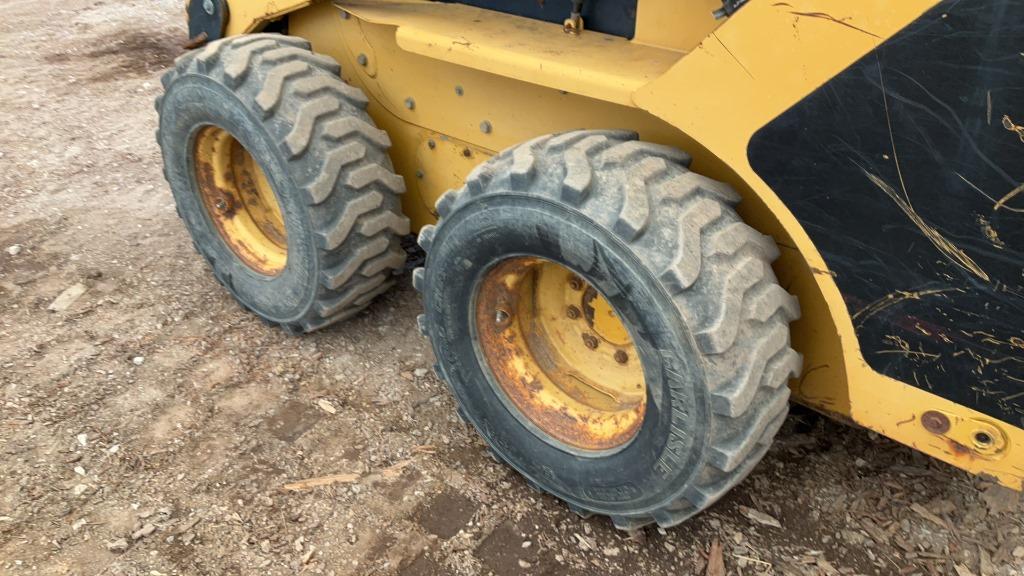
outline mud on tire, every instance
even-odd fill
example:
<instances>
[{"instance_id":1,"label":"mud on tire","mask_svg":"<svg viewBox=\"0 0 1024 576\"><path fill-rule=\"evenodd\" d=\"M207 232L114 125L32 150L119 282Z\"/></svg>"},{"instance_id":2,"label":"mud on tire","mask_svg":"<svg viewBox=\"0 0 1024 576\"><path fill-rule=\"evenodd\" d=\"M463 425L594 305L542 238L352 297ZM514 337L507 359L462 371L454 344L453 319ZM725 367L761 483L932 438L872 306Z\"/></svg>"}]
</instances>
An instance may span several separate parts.
<instances>
[{"instance_id":1,"label":"mud on tire","mask_svg":"<svg viewBox=\"0 0 1024 576\"><path fill-rule=\"evenodd\" d=\"M197 251L210 263L216 277L241 304L268 321L297 332L314 330L355 314L393 283L393 272L403 266L406 257L398 239L409 232L409 221L400 213L399 196L405 190L401 177L395 174L386 152L391 143L386 133L376 128L364 109L368 102L363 92L342 82L337 62L311 52L307 40L274 34L254 34L217 41L181 57L162 79L165 92L155 103L160 119L157 137L164 158L164 173ZM194 144L198 130L213 125L230 133L258 163L276 195L287 234L287 264L282 272L274 276L258 273L235 255L214 226L209 213L197 196Z\"/></svg>"},{"instance_id":2,"label":"mud on tire","mask_svg":"<svg viewBox=\"0 0 1024 576\"><path fill-rule=\"evenodd\" d=\"M653 522L671 527L710 505L750 473L766 451L787 414L788 379L799 374L803 359L791 348L788 324L800 315L796 299L779 286L770 265L779 254L775 242L743 223L733 208L740 198L730 187L688 171L690 157L676 149L637 141L633 132L579 131L542 137L507 150L475 169L462 189L448 192L437 201L439 224L423 228L418 240L427 252L426 266L413 272L414 285L423 295L426 313L418 320L438 359L437 371L452 387L463 416L474 425L498 457L519 471L533 486L563 499L576 513L609 515L619 529L633 529ZM501 399L473 337L475 291L485 273L503 259L521 255L538 256L571 269L603 294L629 328L644 367L648 408L638 434L621 451L594 457L570 453L542 440L515 417Z\"/></svg>"}]
</instances>

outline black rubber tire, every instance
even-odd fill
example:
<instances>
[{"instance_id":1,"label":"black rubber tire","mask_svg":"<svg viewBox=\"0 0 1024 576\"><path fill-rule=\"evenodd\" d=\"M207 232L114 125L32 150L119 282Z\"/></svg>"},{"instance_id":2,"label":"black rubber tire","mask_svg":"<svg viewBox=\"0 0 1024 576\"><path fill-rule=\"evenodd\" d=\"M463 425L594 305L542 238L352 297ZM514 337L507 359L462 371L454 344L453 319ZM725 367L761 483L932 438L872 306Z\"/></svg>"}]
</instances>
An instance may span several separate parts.
<instances>
[{"instance_id":1,"label":"black rubber tire","mask_svg":"<svg viewBox=\"0 0 1024 576\"><path fill-rule=\"evenodd\" d=\"M339 65L330 58L312 53L307 40L275 34L254 34L215 41L178 59L162 79L165 93L155 101L160 118L157 139L163 154L165 176L197 250L210 263L216 277L244 307L292 332L308 332L354 315L393 283L393 272L402 268L406 258L399 239L409 232L409 220L401 214L399 194L405 191L403 179L394 173L387 151L391 143L386 133L376 128L366 112L366 95L341 81ZM288 257L285 269L277 276L262 275L245 265L222 240L197 194L193 167L194 139L200 127L213 124L229 131L262 166L282 210L288 238Z\"/></svg>"},{"instance_id":2,"label":"black rubber tire","mask_svg":"<svg viewBox=\"0 0 1024 576\"><path fill-rule=\"evenodd\" d=\"M539 138L503 152L473 171L462 189L446 193L438 201L439 224L423 228L418 240L427 253L426 266L413 271L414 286L423 294L426 312L419 320L421 330L431 339L439 375L450 384L464 418L475 426L498 457L522 473L531 485L561 498L579 515L604 514L620 529L631 530L653 522L670 527L705 508L743 479L763 456L788 412L788 378L798 376L803 359L790 346L789 323L800 315L796 299L780 287L769 264L779 255L775 242L743 223L733 208L740 198L730 187L688 171L689 157L676 149L637 141L630 132L580 131ZM572 269L607 298L630 329L644 367L648 393L646 415L638 434L621 451L596 457L572 455L530 431L506 407L473 341L476 288L484 273L499 260L517 255L541 256Z\"/></svg>"}]
</instances>

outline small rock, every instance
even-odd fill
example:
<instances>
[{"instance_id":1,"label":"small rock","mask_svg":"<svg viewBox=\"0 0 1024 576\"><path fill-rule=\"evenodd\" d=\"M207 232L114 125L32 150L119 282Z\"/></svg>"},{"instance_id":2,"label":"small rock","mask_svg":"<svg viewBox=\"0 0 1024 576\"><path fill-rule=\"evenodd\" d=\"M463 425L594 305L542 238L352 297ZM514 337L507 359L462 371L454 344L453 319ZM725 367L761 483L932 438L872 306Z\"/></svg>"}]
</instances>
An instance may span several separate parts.
<instances>
[{"instance_id":1,"label":"small rock","mask_svg":"<svg viewBox=\"0 0 1024 576\"><path fill-rule=\"evenodd\" d=\"M740 505L739 510L742 515L755 523L776 528L780 528L782 527L779 521L775 518L762 512Z\"/></svg>"},{"instance_id":2,"label":"small rock","mask_svg":"<svg viewBox=\"0 0 1024 576\"><path fill-rule=\"evenodd\" d=\"M124 538L120 538L113 541L105 543L108 550L115 553L123 553L128 549L129 545L128 541Z\"/></svg>"},{"instance_id":3,"label":"small rock","mask_svg":"<svg viewBox=\"0 0 1024 576\"><path fill-rule=\"evenodd\" d=\"M72 491L75 496L79 496L85 493L89 489L88 485L84 484L78 484L73 487Z\"/></svg>"},{"instance_id":4,"label":"small rock","mask_svg":"<svg viewBox=\"0 0 1024 576\"><path fill-rule=\"evenodd\" d=\"M79 475L82 476L86 476L86 473L85 469L81 466L75 466L74 468L74 472Z\"/></svg>"},{"instance_id":5,"label":"small rock","mask_svg":"<svg viewBox=\"0 0 1024 576\"><path fill-rule=\"evenodd\" d=\"M87 446L87 434L83 433L81 433L76 436L77 442L78 442L80 446L85 447Z\"/></svg>"},{"instance_id":6,"label":"small rock","mask_svg":"<svg viewBox=\"0 0 1024 576\"><path fill-rule=\"evenodd\" d=\"M139 529L133 532L131 536L133 540L138 540L151 534L156 530L156 525L149 523L147 523Z\"/></svg>"},{"instance_id":7,"label":"small rock","mask_svg":"<svg viewBox=\"0 0 1024 576\"><path fill-rule=\"evenodd\" d=\"M136 356L132 358L132 363L137 366L141 366L145 361L145 357L143 356Z\"/></svg>"},{"instance_id":8,"label":"small rock","mask_svg":"<svg viewBox=\"0 0 1024 576\"><path fill-rule=\"evenodd\" d=\"M88 290L84 284L76 283L63 291L54 299L48 307L48 310L52 312L64 312L69 308Z\"/></svg>"},{"instance_id":9,"label":"small rock","mask_svg":"<svg viewBox=\"0 0 1024 576\"><path fill-rule=\"evenodd\" d=\"M523 542L522 541L521 547L525 549L525 548L529 548L532 544L532 542L528 540L527 540Z\"/></svg>"},{"instance_id":10,"label":"small rock","mask_svg":"<svg viewBox=\"0 0 1024 576\"><path fill-rule=\"evenodd\" d=\"M335 407L332 403L325 399L321 399L317 401L317 406L323 411L333 415L337 413L337 409Z\"/></svg>"},{"instance_id":11,"label":"small rock","mask_svg":"<svg viewBox=\"0 0 1024 576\"><path fill-rule=\"evenodd\" d=\"M1021 559L1019 558L1024 558L1024 546L1018 546L1013 549L1012 554L1013 557L1016 558Z\"/></svg>"},{"instance_id":12,"label":"small rock","mask_svg":"<svg viewBox=\"0 0 1024 576\"><path fill-rule=\"evenodd\" d=\"M422 378L428 374L428 370L424 368L418 368L413 371L414 376L418 378Z\"/></svg>"},{"instance_id":13,"label":"small rock","mask_svg":"<svg viewBox=\"0 0 1024 576\"><path fill-rule=\"evenodd\" d=\"M71 526L72 530L76 532L88 523L86 518L80 518L74 522Z\"/></svg>"},{"instance_id":14,"label":"small rock","mask_svg":"<svg viewBox=\"0 0 1024 576\"><path fill-rule=\"evenodd\" d=\"M15 244L10 246L6 249L7 253L11 256L16 256L22 252L23 248L20 244Z\"/></svg>"},{"instance_id":15,"label":"small rock","mask_svg":"<svg viewBox=\"0 0 1024 576\"><path fill-rule=\"evenodd\" d=\"M120 448L120 444L114 444L109 447L105 451L109 454L114 454L118 452Z\"/></svg>"},{"instance_id":16,"label":"small rock","mask_svg":"<svg viewBox=\"0 0 1024 576\"><path fill-rule=\"evenodd\" d=\"M521 568L525 569L529 568L533 565L525 560L519 559L518 564Z\"/></svg>"},{"instance_id":17,"label":"small rock","mask_svg":"<svg viewBox=\"0 0 1024 576\"><path fill-rule=\"evenodd\" d=\"M606 556L611 557L615 557L619 555L620 551L619 547L606 547L602 549L602 553Z\"/></svg>"},{"instance_id":18,"label":"small rock","mask_svg":"<svg viewBox=\"0 0 1024 576\"><path fill-rule=\"evenodd\" d=\"M412 372L407 371L403 371L399 373L400 377L408 381L412 381L414 380L414 376Z\"/></svg>"}]
</instances>

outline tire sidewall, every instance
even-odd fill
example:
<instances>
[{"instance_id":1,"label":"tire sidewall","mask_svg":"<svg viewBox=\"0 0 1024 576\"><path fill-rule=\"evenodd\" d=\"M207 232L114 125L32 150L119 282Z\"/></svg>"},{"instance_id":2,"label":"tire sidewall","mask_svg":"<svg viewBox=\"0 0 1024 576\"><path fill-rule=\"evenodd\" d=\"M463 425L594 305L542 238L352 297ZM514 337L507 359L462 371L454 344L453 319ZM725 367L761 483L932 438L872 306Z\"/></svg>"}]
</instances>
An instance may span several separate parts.
<instances>
[{"instance_id":1,"label":"tire sidewall","mask_svg":"<svg viewBox=\"0 0 1024 576\"><path fill-rule=\"evenodd\" d=\"M167 91L163 101L160 119L159 142L163 152L166 175L179 210L197 248L211 264L218 279L236 298L268 320L286 323L304 316L316 295L318 271L317 247L313 242L315 235L304 205L305 195L289 176L288 161L275 142L284 139L272 137L261 119L230 89L205 76L185 75L177 78ZM194 144L197 132L206 125L214 125L226 130L240 142L263 169L281 209L288 237L287 262L284 270L276 276L267 276L254 271L236 256L221 236L201 200L195 179Z\"/></svg>"},{"instance_id":2,"label":"tire sidewall","mask_svg":"<svg viewBox=\"0 0 1024 576\"><path fill-rule=\"evenodd\" d=\"M431 340L442 372L469 419L500 457L533 482L562 499L590 511L611 514L654 510L679 497L700 466L710 423L708 392L704 383L701 356L675 305L656 279L620 240L578 211L547 199L508 192L473 199L442 221L427 259L425 296ZM491 375L475 341L476 288L488 270L503 259L515 256L535 256L552 260L574 271L605 296L628 327L644 367L648 398L642 427L628 445L612 453L591 457L571 453L537 436L512 410Z\"/></svg>"}]
</instances>

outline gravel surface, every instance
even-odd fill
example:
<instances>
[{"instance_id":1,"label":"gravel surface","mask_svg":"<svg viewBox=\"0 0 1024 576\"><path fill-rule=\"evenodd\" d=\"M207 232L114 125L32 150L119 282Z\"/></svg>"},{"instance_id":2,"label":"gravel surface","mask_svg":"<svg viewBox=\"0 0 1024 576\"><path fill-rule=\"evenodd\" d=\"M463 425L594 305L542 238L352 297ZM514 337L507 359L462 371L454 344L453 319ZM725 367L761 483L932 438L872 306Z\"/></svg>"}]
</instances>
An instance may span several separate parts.
<instances>
[{"instance_id":1,"label":"gravel surface","mask_svg":"<svg viewBox=\"0 0 1024 576\"><path fill-rule=\"evenodd\" d=\"M176 216L153 137L160 72L170 65L184 39L182 6L177 1L5 1L0 32L0 574L411 574L895 574L1024 575L1024 508L1018 495L877 436L796 408L767 457L748 480L709 511L675 529L618 533L605 518L579 519L553 498L532 492L514 472L492 461L475 433L460 423L444 384L433 377L431 352L414 325L421 306L407 279L355 319L311 336L291 337L247 314L215 283ZM336 474L313 488L301 481Z\"/></svg>"}]
</instances>

